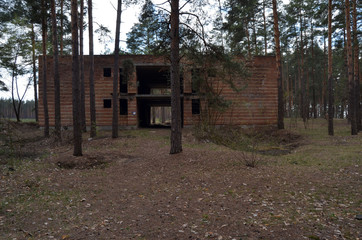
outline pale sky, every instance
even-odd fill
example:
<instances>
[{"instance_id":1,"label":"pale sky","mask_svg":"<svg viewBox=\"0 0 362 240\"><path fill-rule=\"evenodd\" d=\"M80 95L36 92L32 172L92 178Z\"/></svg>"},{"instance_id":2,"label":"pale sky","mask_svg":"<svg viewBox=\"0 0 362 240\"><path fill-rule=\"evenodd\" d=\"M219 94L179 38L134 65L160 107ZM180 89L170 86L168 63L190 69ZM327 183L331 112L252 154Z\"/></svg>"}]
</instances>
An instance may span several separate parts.
<instances>
[{"instance_id":1,"label":"pale sky","mask_svg":"<svg viewBox=\"0 0 362 240\"><path fill-rule=\"evenodd\" d=\"M116 16L117 0L93 0L93 12L94 30L98 28L97 24L101 24L107 27L111 30L111 34L112 39L114 39L116 20ZM141 6L133 6L127 7L123 6L122 20L121 27L121 49L125 49L126 45L124 41L126 40L126 34L130 29L134 23L138 21L138 17L140 12ZM104 49L103 45L99 44L96 33L94 36L94 54L101 54ZM88 41L88 28L84 33L84 53L86 56L89 52ZM32 85L27 91L26 95L24 99L27 100L34 100L34 90ZM28 76L27 75L23 81L19 80L19 92L22 96L23 91L24 92ZM2 74L4 78L3 81L10 87L11 80L10 76L6 77L6 73L2 70ZM0 98L11 98L11 91L7 92L0 92ZM109 46L112 52L114 48L114 41ZM88 17L86 16L84 20L86 22L88 22Z\"/></svg>"},{"instance_id":2,"label":"pale sky","mask_svg":"<svg viewBox=\"0 0 362 240\"><path fill-rule=\"evenodd\" d=\"M93 0L93 12L94 30L98 28L97 24L102 24L107 27L111 30L111 35L113 39L115 38L116 16L117 0ZM120 44L122 49L126 49L125 39L126 41L126 33L129 32L134 23L138 22L138 17L142 6L136 6L134 5L127 7L124 4L122 10L123 8L121 23L121 34L120 38L121 40ZM95 54L100 54L104 50L102 45L99 44L97 38L96 33L94 36L94 50ZM84 34L85 39L85 43L88 43L88 34L87 30ZM85 44L85 54L89 53L88 52L88 46L89 45ZM114 49L114 41L110 46L111 50ZM89 20L85 19L87 22Z\"/></svg>"}]
</instances>

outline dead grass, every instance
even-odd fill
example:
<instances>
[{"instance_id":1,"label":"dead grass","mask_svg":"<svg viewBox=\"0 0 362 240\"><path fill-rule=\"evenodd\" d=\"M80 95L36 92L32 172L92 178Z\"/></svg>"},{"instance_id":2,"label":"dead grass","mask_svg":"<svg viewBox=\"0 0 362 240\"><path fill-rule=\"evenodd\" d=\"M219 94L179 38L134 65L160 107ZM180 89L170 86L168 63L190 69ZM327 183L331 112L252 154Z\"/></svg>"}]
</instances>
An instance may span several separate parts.
<instances>
[{"instance_id":1,"label":"dead grass","mask_svg":"<svg viewBox=\"0 0 362 240\"><path fill-rule=\"evenodd\" d=\"M181 154L169 155L169 129L144 129L121 132L119 139L110 139L110 132L101 132L101 137L94 139L84 138L85 155L80 158L71 157L72 147L69 141L59 145L48 139L41 138L42 131L35 127L19 127L28 140L13 141L20 151L35 153L25 158L16 154L10 159L1 155L0 196L0 239L186 239L357 239L361 237L362 223L354 218L362 212L361 155L362 136L349 136L349 129L345 121L335 121L336 133L334 137L327 136L325 120L319 119L310 124L306 130L300 120L295 127L286 131L267 130L256 132L260 143L257 156L263 160L256 168L246 167L237 156L241 152L211 142L206 139L199 141L190 129L185 129L183 134L184 150ZM289 153L276 156L267 152L258 153L272 149L288 149ZM8 151L1 146L1 151Z\"/></svg>"}]
</instances>

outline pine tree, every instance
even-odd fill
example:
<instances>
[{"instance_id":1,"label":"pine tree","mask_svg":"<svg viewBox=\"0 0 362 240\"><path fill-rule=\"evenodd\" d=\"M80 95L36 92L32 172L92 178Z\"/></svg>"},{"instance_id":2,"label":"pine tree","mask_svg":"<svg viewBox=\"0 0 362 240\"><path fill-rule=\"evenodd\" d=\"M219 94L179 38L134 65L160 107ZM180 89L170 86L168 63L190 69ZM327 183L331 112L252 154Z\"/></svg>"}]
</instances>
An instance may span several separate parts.
<instances>
[{"instance_id":1,"label":"pine tree","mask_svg":"<svg viewBox=\"0 0 362 240\"><path fill-rule=\"evenodd\" d=\"M256 16L259 10L258 0L250 0L252 1L244 0L229 0L226 4L229 10L226 19L226 23L224 24L224 28L227 32L227 40L230 47L232 51L238 54L241 53L248 55L249 59L254 54L256 54L257 50L255 46L255 34L254 27ZM252 47L252 38L254 35L254 53Z\"/></svg>"},{"instance_id":2,"label":"pine tree","mask_svg":"<svg viewBox=\"0 0 362 240\"><path fill-rule=\"evenodd\" d=\"M354 60L354 72L355 92L355 107L357 126L357 131L362 131L361 114L362 108L361 110L360 97L361 99L360 92L360 84L359 61L358 63L359 57L359 52L358 39L357 34L358 36L357 27L357 1L353 0L353 32Z\"/></svg>"},{"instance_id":3,"label":"pine tree","mask_svg":"<svg viewBox=\"0 0 362 240\"><path fill-rule=\"evenodd\" d=\"M139 18L139 22L134 25L129 33L127 33L127 47L131 53L136 54L156 54L164 52L165 46L168 42L168 24L166 20L166 16L160 12L156 12L155 7L151 0L146 0Z\"/></svg>"},{"instance_id":4,"label":"pine tree","mask_svg":"<svg viewBox=\"0 0 362 240\"><path fill-rule=\"evenodd\" d=\"M81 123L82 131L86 133L86 124L85 103L85 89L84 68L84 39L83 35L84 31L84 0L81 0L80 3L79 25L79 35L80 55L80 83L81 89L80 87L81 93Z\"/></svg>"},{"instance_id":5,"label":"pine tree","mask_svg":"<svg viewBox=\"0 0 362 240\"><path fill-rule=\"evenodd\" d=\"M45 0L42 0L42 7L41 5L42 13L42 45L43 57L42 55L43 69L42 73L43 79L43 99L44 119L44 133L45 137L49 137L49 114L48 109L47 88L47 38L47 13L46 8L47 10L47 5Z\"/></svg>"},{"instance_id":6,"label":"pine tree","mask_svg":"<svg viewBox=\"0 0 362 240\"><path fill-rule=\"evenodd\" d=\"M113 108L112 129L112 138L118 138L118 100L119 102L118 93L118 87L119 65L119 57L120 47L119 49L120 33L121 18L122 10L122 0L118 0L117 14L116 25L115 44L114 57L113 80L113 97L112 95L113 103Z\"/></svg>"},{"instance_id":7,"label":"pine tree","mask_svg":"<svg viewBox=\"0 0 362 240\"><path fill-rule=\"evenodd\" d=\"M73 129L74 143L74 147L73 156L82 156L82 142L81 121L80 97L80 91L79 58L79 54L78 47L79 49L78 38L78 5L77 0L71 0L71 11L72 33L72 94L73 116Z\"/></svg>"},{"instance_id":8,"label":"pine tree","mask_svg":"<svg viewBox=\"0 0 362 240\"><path fill-rule=\"evenodd\" d=\"M275 49L276 53L276 57L278 77L278 129L284 129L284 98L282 82L282 66L281 61L280 40L279 41L280 36L279 29L278 20L277 5L276 0L273 0L273 8L274 24L275 44L276 48Z\"/></svg>"},{"instance_id":9,"label":"pine tree","mask_svg":"<svg viewBox=\"0 0 362 240\"><path fill-rule=\"evenodd\" d=\"M328 9L328 133L330 136L334 136L333 119L334 112L333 109L334 100L333 91L333 86L332 65L332 0L329 0Z\"/></svg>"},{"instance_id":10,"label":"pine tree","mask_svg":"<svg viewBox=\"0 0 362 240\"><path fill-rule=\"evenodd\" d=\"M179 0L171 0L171 29L170 33L171 39L171 119L171 145L170 154L174 154L182 152L182 142L181 119L181 110L180 87L180 83L179 60L180 60L179 53L180 49L179 42L180 44L179 25Z\"/></svg>"},{"instance_id":11,"label":"pine tree","mask_svg":"<svg viewBox=\"0 0 362 240\"><path fill-rule=\"evenodd\" d=\"M350 17L350 7L349 0L345 0L345 9L347 36L347 51L348 73L349 93L349 97L348 110L349 114L351 123L351 135L357 135L358 132L357 127L356 111L355 104L356 106L355 95L355 87L353 75L352 46L351 42L352 42L351 36Z\"/></svg>"},{"instance_id":12,"label":"pine tree","mask_svg":"<svg viewBox=\"0 0 362 240\"><path fill-rule=\"evenodd\" d=\"M90 67L89 78L90 100L90 120L91 124L90 137L96 137L96 113L95 98L94 77L94 59L93 28L93 7L92 0L88 0L88 19L89 41L89 47Z\"/></svg>"},{"instance_id":13,"label":"pine tree","mask_svg":"<svg viewBox=\"0 0 362 240\"><path fill-rule=\"evenodd\" d=\"M55 99L54 97L55 121L55 135L56 137L60 142L61 138L61 125L60 92L60 85L59 68L58 49L57 28L56 17L55 4L55 0L51 0L51 9L52 27L52 31L53 51L53 55L54 77L54 93Z\"/></svg>"}]
</instances>

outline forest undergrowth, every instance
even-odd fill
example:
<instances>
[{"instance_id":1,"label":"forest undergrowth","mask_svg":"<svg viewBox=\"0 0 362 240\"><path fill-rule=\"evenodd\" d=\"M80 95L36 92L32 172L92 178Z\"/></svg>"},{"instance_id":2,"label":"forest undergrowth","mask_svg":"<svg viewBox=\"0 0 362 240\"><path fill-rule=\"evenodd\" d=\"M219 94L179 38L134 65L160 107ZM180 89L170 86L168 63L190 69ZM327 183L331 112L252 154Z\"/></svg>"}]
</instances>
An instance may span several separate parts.
<instances>
[{"instance_id":1,"label":"forest undergrowth","mask_svg":"<svg viewBox=\"0 0 362 240\"><path fill-rule=\"evenodd\" d=\"M202 134L192 129L183 129L184 152L174 155L169 154L169 129L157 129L121 130L119 139L111 139L111 132L99 130L96 138L89 138L86 132L83 137L84 155L80 157L72 157L71 130L63 130L63 144L56 143L54 137L42 138L43 131L35 125L1 122L0 155L0 239L186 239L357 239L361 237L362 222L355 218L362 213L361 205L362 143L361 135L349 136L349 127L346 120L335 120L335 137L328 136L326 119L309 120L306 128L300 119L286 119L286 131L272 128L217 128L212 133ZM249 166L245 160L257 159L255 166Z\"/></svg>"}]
</instances>

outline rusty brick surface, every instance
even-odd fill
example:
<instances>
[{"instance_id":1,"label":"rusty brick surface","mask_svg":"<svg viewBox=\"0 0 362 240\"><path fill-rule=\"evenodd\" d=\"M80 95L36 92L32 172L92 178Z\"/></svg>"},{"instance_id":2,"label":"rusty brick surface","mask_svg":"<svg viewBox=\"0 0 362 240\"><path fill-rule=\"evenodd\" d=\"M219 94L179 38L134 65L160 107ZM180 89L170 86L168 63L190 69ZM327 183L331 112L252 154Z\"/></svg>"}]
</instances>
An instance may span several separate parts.
<instances>
[{"instance_id":1,"label":"rusty brick surface","mask_svg":"<svg viewBox=\"0 0 362 240\"><path fill-rule=\"evenodd\" d=\"M243 91L236 92L227 84L220 82L217 88L222 89L221 93L224 98L232 101L232 106L218 118L216 124L223 125L275 125L277 122L277 75L276 70L275 57L271 56L258 56L248 63L248 68L251 76L247 79L234 79L234 81L247 86ZM103 68L113 68L113 60L113 56L95 56L95 70L94 74L95 78L96 110L97 126L112 126L112 108L103 108L103 99L112 99L113 69L111 77L103 77ZM61 118L62 126L72 126L72 97L71 60L71 56L60 56L59 60L61 97ZM128 93L120 97L128 99L128 116L120 115L119 120L120 126L136 127L138 125L137 98L137 73L135 72L128 83ZM184 95L183 102L184 110L183 118L184 126L193 125L199 121L199 115L192 115L192 99L199 97L191 94L191 75L189 70L184 70ZM169 63L166 58L160 57L140 55L126 55L120 57L120 67L125 59L130 59L134 62L135 66L159 66L164 65L168 67ZM53 68L52 59L49 55L47 65L47 89L50 125L54 127L54 95ZM85 97L87 125L90 125L89 98L89 57L85 55ZM42 127L44 124L43 99L43 81L42 74L39 74L39 122ZM39 64L39 73L42 72L43 65L40 57Z\"/></svg>"}]
</instances>

